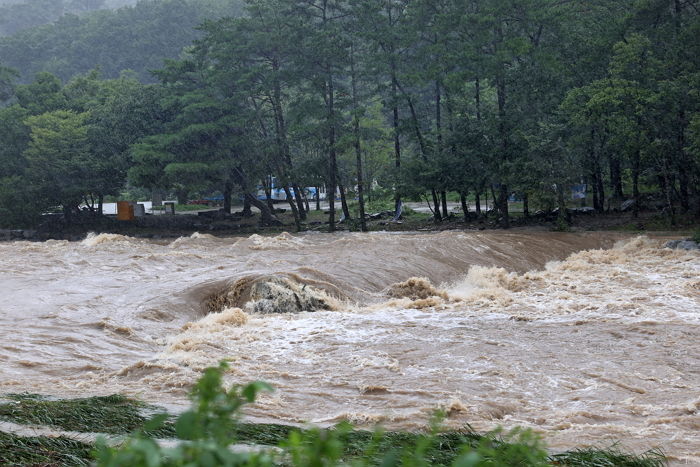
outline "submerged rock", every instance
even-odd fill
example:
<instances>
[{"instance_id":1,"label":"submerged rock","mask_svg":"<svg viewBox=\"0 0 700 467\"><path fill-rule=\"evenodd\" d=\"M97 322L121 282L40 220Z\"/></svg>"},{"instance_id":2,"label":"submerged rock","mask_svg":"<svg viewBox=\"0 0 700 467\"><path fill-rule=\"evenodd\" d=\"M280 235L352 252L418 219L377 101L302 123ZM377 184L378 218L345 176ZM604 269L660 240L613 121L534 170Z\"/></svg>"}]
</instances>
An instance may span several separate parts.
<instances>
[{"instance_id":1,"label":"submerged rock","mask_svg":"<svg viewBox=\"0 0 700 467\"><path fill-rule=\"evenodd\" d=\"M448 299L447 293L434 287L428 279L413 277L404 282L393 284L388 288L388 295L393 298L408 298L412 300L426 299L430 297L439 297L446 300Z\"/></svg>"},{"instance_id":2,"label":"submerged rock","mask_svg":"<svg viewBox=\"0 0 700 467\"><path fill-rule=\"evenodd\" d=\"M273 313L289 313L307 311L328 310L332 309L330 301L326 295L310 286L293 282L289 279L274 277L270 277L254 283L250 291L250 301L246 304L246 308L249 312L266 314Z\"/></svg>"},{"instance_id":3,"label":"submerged rock","mask_svg":"<svg viewBox=\"0 0 700 467\"><path fill-rule=\"evenodd\" d=\"M672 240L666 243L665 246L666 248L688 250L700 250L700 243L689 239L684 240Z\"/></svg>"},{"instance_id":4,"label":"submerged rock","mask_svg":"<svg viewBox=\"0 0 700 467\"><path fill-rule=\"evenodd\" d=\"M235 307L244 309L247 313L260 313L264 314L277 313L292 313L306 311L331 310L336 309L336 301L324 291L290 277L263 275L242 278L226 288L208 297L205 303L208 312L218 312L226 308Z\"/></svg>"}]
</instances>

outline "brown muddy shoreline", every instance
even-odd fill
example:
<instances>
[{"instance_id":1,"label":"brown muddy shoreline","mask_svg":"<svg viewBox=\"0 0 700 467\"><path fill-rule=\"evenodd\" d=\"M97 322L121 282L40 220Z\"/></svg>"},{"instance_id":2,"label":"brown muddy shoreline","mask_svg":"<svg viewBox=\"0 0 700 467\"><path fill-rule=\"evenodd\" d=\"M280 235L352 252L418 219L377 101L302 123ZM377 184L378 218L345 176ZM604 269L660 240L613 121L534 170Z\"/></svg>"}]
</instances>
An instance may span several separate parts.
<instances>
[{"instance_id":1,"label":"brown muddy shoreline","mask_svg":"<svg viewBox=\"0 0 700 467\"><path fill-rule=\"evenodd\" d=\"M278 214L283 224L278 226L259 226L257 216L244 218L239 212L226 216L201 216L195 213L172 216L148 216L129 222L118 221L115 216L104 216L100 218L88 218L67 226L59 219L54 219L34 229L0 229L0 241L36 241L57 240L82 241L89 232L115 234L146 239L174 239L190 235L196 232L206 233L218 237L234 237L255 234L276 234L294 230L294 223L289 213ZM675 226L668 225L658 212L645 211L636 219L629 213L614 212L608 213L572 213L568 232L613 231L660 236L690 235L700 229L700 219L680 218ZM473 219L467 223L459 216L452 215L447 219L437 223L431 219L410 217L398 222L392 222L386 218L368 222L369 231L406 232L416 231L427 232L456 231L544 232L557 230L556 222L552 220L552 216L533 216L527 219L520 217L513 218L512 227L507 230L500 229L493 218ZM309 222L302 223L302 231L326 232L328 223L321 220L327 213L320 211L312 211ZM355 225L337 224L337 231L356 231Z\"/></svg>"}]
</instances>

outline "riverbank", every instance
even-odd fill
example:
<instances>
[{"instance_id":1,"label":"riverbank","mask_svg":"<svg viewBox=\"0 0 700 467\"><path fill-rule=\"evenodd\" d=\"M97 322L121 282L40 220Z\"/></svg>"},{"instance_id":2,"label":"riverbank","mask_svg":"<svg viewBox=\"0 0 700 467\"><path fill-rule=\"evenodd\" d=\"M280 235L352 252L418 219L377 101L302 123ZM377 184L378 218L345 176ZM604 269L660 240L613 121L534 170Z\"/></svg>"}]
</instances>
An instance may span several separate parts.
<instances>
[{"instance_id":1,"label":"riverbank","mask_svg":"<svg viewBox=\"0 0 700 467\"><path fill-rule=\"evenodd\" d=\"M259 215L245 216L240 211L229 214L209 209L172 215L149 215L136 218L132 221L118 221L115 216L87 217L67 224L59 217L50 217L36 229L0 229L0 241L26 240L31 241L59 240L80 241L90 232L118 234L137 238L156 239L173 239L199 232L221 237L257 234L272 234L295 231L294 217L288 210L278 209L277 216L281 223L271 226L262 226L259 222ZM677 216L675 224L670 223L668 217L656 211L641 211L636 219L631 212L596 213L588 209L569 210L567 224L563 226L557 222L557 214L538 212L526 218L521 212L512 213L510 231L559 231L564 230L574 232L597 231L617 231L643 234L651 232L675 234L689 236L700 229L700 219L689 216ZM462 213L454 212L440 222L436 222L430 213L418 206L415 210L407 206L401 219L397 221L393 220L393 213L389 210L372 212L368 215L367 226L370 231L406 232L413 231L434 232L456 230L473 231L500 230L497 220L492 216L480 217L471 212L466 222ZM328 228L328 210L311 210L301 225L301 231L325 232ZM336 223L336 231L359 231L359 223L354 220ZM336 218L343 217L340 210Z\"/></svg>"},{"instance_id":2,"label":"riverbank","mask_svg":"<svg viewBox=\"0 0 700 467\"><path fill-rule=\"evenodd\" d=\"M429 465L443 466L450 465L468 448L492 461L491 465L501 466L517 464L522 466L561 465L576 467L608 465L622 465L630 467L650 467L667 465L667 458L661 451L651 450L637 455L620 451L613 442L606 447L590 448L586 447L560 452L547 452L537 437L528 432L508 435L476 433L468 427L456 431L418 432L388 432L353 430L344 427L330 428L324 436L312 429L276 424L259 424L238 422L233 425L227 437L235 443L230 449L244 452L273 450L278 453L289 452L291 439L299 439L303 442L334 439L340 462L324 465L338 465L353 462L357 465L374 465L394 452L398 461L399 453L410 453ZM0 397L0 463L7 465L87 466L93 464L97 438L101 437L114 446L120 446L129 435L142 429L154 413L166 414L166 420L156 431L146 432L141 436L157 439L159 444L174 445L178 440L175 416L167 413L164 409L118 395L67 400L50 400L38 395L23 394ZM325 456L326 452L318 452L316 456Z\"/></svg>"}]
</instances>

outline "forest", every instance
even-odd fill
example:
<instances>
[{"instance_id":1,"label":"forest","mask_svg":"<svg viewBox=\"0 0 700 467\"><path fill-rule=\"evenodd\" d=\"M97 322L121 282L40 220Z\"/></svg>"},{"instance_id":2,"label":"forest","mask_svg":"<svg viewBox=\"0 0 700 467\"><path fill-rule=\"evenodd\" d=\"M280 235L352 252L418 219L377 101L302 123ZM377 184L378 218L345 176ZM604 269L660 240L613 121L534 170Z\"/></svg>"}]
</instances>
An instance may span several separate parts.
<instances>
[{"instance_id":1,"label":"forest","mask_svg":"<svg viewBox=\"0 0 700 467\"><path fill-rule=\"evenodd\" d=\"M302 187L326 187L329 194L338 191L345 217L356 217L364 231L366 196L391 198L398 208L403 200L428 199L436 223L446 217L449 197L460 199L466 215L482 216L480 199L490 196L496 206L491 214L501 228L511 226L509 200L520 199L525 217L534 209L566 210L572 185L585 185L596 212L617 211L625 201L636 215L643 209L660 209L672 225L681 216L700 216L700 1L690 0L248 0L243 3L220 0L151 0L109 11L77 12L77 4L106 2L63 2L74 9L45 24L6 32L0 43L0 223L14 226L36 224L47 210L61 208L68 222L83 210L99 214L103 200L137 188L176 194L179 200L215 193L222 194L227 212L240 199L260 209L262 225L276 222L274 211L255 193L274 176L285 193L298 230L308 214ZM329 196L329 231L337 227L336 199ZM348 210L348 198L357 199L358 213ZM8 11L20 3L4 1L0 8ZM468 213L469 200L478 212Z\"/></svg>"},{"instance_id":2,"label":"forest","mask_svg":"<svg viewBox=\"0 0 700 467\"><path fill-rule=\"evenodd\" d=\"M98 10L116 8L135 4L136 0L0 0L0 36L7 36L29 28L51 23L66 14L77 15Z\"/></svg>"}]
</instances>

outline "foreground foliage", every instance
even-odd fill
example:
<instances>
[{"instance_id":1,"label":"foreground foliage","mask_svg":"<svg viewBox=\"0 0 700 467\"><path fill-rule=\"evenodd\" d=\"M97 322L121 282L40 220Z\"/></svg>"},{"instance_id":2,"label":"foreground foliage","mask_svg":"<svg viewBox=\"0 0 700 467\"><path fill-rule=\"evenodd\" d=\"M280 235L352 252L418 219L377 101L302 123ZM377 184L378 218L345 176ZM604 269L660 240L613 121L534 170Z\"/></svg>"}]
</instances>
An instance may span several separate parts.
<instances>
[{"instance_id":1,"label":"foreground foliage","mask_svg":"<svg viewBox=\"0 0 700 467\"><path fill-rule=\"evenodd\" d=\"M153 407L119 395L68 400L47 400L41 396L25 394L5 396L6 402L0 404L0 419L25 424L45 425L65 430L89 433L132 434L117 446L109 446L105 440L99 440L96 447L67 438L25 437L0 433L0 465L90 465L94 455L99 466L207 466L211 465L252 466L290 465L295 466L429 466L541 466L548 465L649 467L667 465L663 453L653 450L638 456L626 454L614 446L606 449L581 449L549 455L540 439L529 430L516 429L509 433L497 431L483 435L466 428L459 431L441 432L438 415L427 433L394 432L353 430L349 424L341 424L330 429L304 429L283 425L241 423L241 407L254 401L258 392L271 390L270 386L260 382L224 389L223 378L227 365L208 369L192 391L192 409L175 418L164 413L148 418L147 413L154 413ZM179 440L177 444L156 439L174 437Z\"/></svg>"},{"instance_id":2,"label":"foreground foliage","mask_svg":"<svg viewBox=\"0 0 700 467\"><path fill-rule=\"evenodd\" d=\"M69 466L85 466L90 465L90 454L93 449L91 445L65 438L25 437L0 432L0 465Z\"/></svg>"},{"instance_id":3,"label":"foreground foliage","mask_svg":"<svg viewBox=\"0 0 700 467\"><path fill-rule=\"evenodd\" d=\"M273 465L320 466L353 465L410 466L445 465L460 466L541 466L554 464L575 466L604 465L648 466L666 465L662 453L651 452L637 458L617 451L580 450L549 456L540 439L529 430L516 429L506 435L498 431L481 436L468 429L461 432L440 433L439 415L428 434L354 431L349 424L341 424L331 429L314 428L302 430L274 425L262 426L239 424L240 410L245 404L253 402L259 392L272 390L269 386L260 382L224 389L222 384L223 374L227 367L223 364L217 368L208 368L192 393L193 408L179 416L175 424L176 435L182 442L174 447L164 447L145 433L163 426L168 420L168 415L158 415L148 422L142 431L132 436L122 446L110 447L103 442L98 443L97 459L100 466L137 465L141 466L222 465L269 466ZM258 450L240 450L230 446L244 441L258 443ZM278 449L261 447L275 445Z\"/></svg>"}]
</instances>

